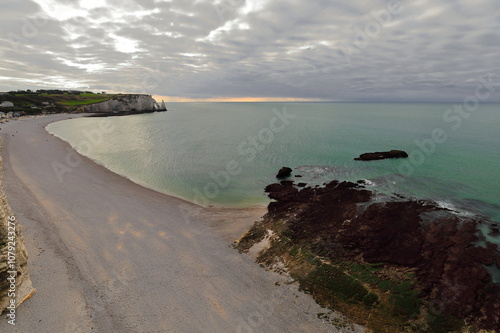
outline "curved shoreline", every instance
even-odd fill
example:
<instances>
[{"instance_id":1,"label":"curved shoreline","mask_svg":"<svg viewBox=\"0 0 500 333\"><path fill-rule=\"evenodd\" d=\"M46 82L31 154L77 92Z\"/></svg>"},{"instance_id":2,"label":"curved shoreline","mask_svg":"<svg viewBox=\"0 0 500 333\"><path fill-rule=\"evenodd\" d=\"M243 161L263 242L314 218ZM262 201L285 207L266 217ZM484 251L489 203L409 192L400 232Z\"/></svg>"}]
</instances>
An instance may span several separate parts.
<instances>
[{"instance_id":1,"label":"curved shoreline","mask_svg":"<svg viewBox=\"0 0 500 333\"><path fill-rule=\"evenodd\" d=\"M71 118L58 120L50 123L45 126L46 132L55 138L64 142L70 146L72 150L80 156L85 157L92 161L94 163L101 166L114 173L133 182L138 185L165 195L179 199L187 202L201 208L215 211L224 210L250 210L254 209L260 211L267 208L268 203L265 199L268 197L263 194L263 202L255 204L239 204L235 205L227 204L213 204L203 205L188 198L178 195L176 193L166 190L161 189L132 178L124 173L121 173L113 170L104 163L85 154L79 151L68 141L47 129L49 125L68 120L73 119L73 117L69 117ZM88 114L85 114L80 117L84 117Z\"/></svg>"},{"instance_id":2,"label":"curved shoreline","mask_svg":"<svg viewBox=\"0 0 500 333\"><path fill-rule=\"evenodd\" d=\"M189 215L197 216L211 222L211 225L223 234L225 239L232 242L238 239L251 228L253 224L267 213L267 205L238 206L216 205L212 205L204 206L170 192L165 192L153 187L135 180L123 174L114 171L101 162L81 153L76 149L67 141L53 133L48 131L47 127L51 124L68 120L73 119L75 115L68 115L68 118L54 121L49 123L44 126L45 131L54 138L58 140L68 147L72 152L94 164L145 189L182 201L181 205L192 206ZM85 114L80 116L76 115L78 117L85 117Z\"/></svg>"},{"instance_id":3,"label":"curved shoreline","mask_svg":"<svg viewBox=\"0 0 500 333\"><path fill-rule=\"evenodd\" d=\"M80 152L76 149L67 141L53 133L49 132L47 128L49 125L60 122L72 119L75 119L75 117L82 118L87 116L89 114L84 114L72 115L68 114L68 118L56 120L46 124L43 126L45 131L54 138L62 143L68 147L71 151L71 153L75 153L81 158L85 159L94 164L114 174L134 183L135 184L149 190L183 201L187 204L191 204L200 208L207 208L204 207L172 193L166 193L145 184L142 184L134 180L126 175L116 172L112 170L105 165L99 161L88 156Z\"/></svg>"},{"instance_id":4,"label":"curved shoreline","mask_svg":"<svg viewBox=\"0 0 500 333\"><path fill-rule=\"evenodd\" d=\"M324 312L309 296L296 291L295 286L274 284L284 278L267 272L229 246L226 236L206 215L208 211L185 201L143 187L106 169L86 157L60 182L51 167L51 162L64 160L71 146L46 132L43 124L67 117L59 115L50 117L17 121L2 127L1 133L8 138L6 155L6 191L14 212L25 226L27 246L30 253L30 274L38 293L19 310L19 323L16 328L21 331L104 331L142 331L146 330L201 331L218 332L251 329L256 331L329 332L333 328L316 317L317 313ZM262 320L257 322L251 320L251 315L259 315ZM0 321L0 331L7 325Z\"/></svg>"}]
</instances>

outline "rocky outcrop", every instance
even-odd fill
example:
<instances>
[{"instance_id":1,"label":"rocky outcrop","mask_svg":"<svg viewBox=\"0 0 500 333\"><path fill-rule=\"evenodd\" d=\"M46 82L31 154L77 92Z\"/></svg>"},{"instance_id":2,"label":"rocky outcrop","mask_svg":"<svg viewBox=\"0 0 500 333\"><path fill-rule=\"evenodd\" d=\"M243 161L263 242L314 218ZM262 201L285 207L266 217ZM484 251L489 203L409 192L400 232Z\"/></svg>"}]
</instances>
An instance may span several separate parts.
<instances>
[{"instance_id":1,"label":"rocky outcrop","mask_svg":"<svg viewBox=\"0 0 500 333\"><path fill-rule=\"evenodd\" d=\"M290 176L293 170L291 168L287 167L282 167L279 171L276 177L276 178L281 179L286 178Z\"/></svg>"},{"instance_id":2,"label":"rocky outcrop","mask_svg":"<svg viewBox=\"0 0 500 333\"><path fill-rule=\"evenodd\" d=\"M11 302L16 307L29 298L34 292L28 271L28 256L21 230L21 226L15 218L8 204L5 194L1 185L1 175L0 177L0 313L4 311L11 313L12 307ZM2 168L2 161L0 158L0 175ZM0 152L1 150L1 139L0 141Z\"/></svg>"},{"instance_id":3,"label":"rocky outcrop","mask_svg":"<svg viewBox=\"0 0 500 333\"><path fill-rule=\"evenodd\" d=\"M83 113L99 113L122 112L130 112L151 111L155 110L157 104L155 100L150 95L136 94L118 95L109 100L102 102L78 107L78 112Z\"/></svg>"},{"instance_id":4,"label":"rocky outcrop","mask_svg":"<svg viewBox=\"0 0 500 333\"><path fill-rule=\"evenodd\" d=\"M488 242L478 230L479 225L487 224L494 235L497 225L483 217L463 217L443 208L431 201L408 199L401 196L382 198L359 183L333 181L318 188L298 188L291 180L266 186L266 192L273 201L268 205L268 213L240 242L243 250L252 244L252 238L269 229L279 236L270 242L274 245L260 256L261 263L280 256L303 289L312 293L321 302L338 307L378 332L402 332L411 326L420 332L454 332L467 325L500 333L500 284L489 274L488 267L500 267L500 255L496 245ZM389 312L396 320L390 324ZM361 313L372 319L365 322ZM354 305L359 307L352 311Z\"/></svg>"},{"instance_id":5,"label":"rocky outcrop","mask_svg":"<svg viewBox=\"0 0 500 333\"><path fill-rule=\"evenodd\" d=\"M355 158L355 160L362 161L380 160L384 159L399 158L407 158L408 154L404 151L400 150L390 150L392 151L380 152L374 152L361 154L358 158Z\"/></svg>"}]
</instances>

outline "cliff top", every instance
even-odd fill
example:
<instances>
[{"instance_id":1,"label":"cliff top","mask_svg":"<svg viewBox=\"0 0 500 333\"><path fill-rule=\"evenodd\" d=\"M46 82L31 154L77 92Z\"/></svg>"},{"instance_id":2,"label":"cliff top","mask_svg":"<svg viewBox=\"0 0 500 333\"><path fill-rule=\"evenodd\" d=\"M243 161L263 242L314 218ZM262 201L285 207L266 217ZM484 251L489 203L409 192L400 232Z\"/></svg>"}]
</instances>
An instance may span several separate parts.
<instances>
[{"instance_id":1,"label":"cliff top","mask_svg":"<svg viewBox=\"0 0 500 333\"><path fill-rule=\"evenodd\" d=\"M15 107L4 107L0 108L1 112L20 111L29 114L39 114L49 112L55 113L72 111L73 107L88 105L103 102L114 98L121 97L147 95L143 94L108 94L104 92L100 93L96 93L87 91L53 90L39 90L35 92L29 90L25 91L13 91L5 93L0 93L0 103L8 101L13 103Z\"/></svg>"}]
</instances>

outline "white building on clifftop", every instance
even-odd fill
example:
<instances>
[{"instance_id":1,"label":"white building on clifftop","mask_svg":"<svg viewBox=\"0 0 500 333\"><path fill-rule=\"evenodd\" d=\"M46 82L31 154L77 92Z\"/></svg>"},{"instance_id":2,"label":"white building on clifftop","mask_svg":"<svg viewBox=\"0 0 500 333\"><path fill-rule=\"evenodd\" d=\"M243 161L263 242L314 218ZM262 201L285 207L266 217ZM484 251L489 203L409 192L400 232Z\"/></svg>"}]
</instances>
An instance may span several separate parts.
<instances>
[{"instance_id":1,"label":"white building on clifftop","mask_svg":"<svg viewBox=\"0 0 500 333\"><path fill-rule=\"evenodd\" d=\"M12 102L8 101L3 101L5 102L2 102L0 106L3 108L14 107L14 104Z\"/></svg>"}]
</instances>

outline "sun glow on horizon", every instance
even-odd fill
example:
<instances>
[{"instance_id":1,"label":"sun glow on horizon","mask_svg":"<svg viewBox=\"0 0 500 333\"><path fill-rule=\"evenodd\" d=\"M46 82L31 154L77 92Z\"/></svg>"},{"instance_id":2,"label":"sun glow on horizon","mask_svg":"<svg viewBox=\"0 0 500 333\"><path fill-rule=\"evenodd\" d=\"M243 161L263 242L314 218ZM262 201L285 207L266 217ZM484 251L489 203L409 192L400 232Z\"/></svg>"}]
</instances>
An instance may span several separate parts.
<instances>
[{"instance_id":1,"label":"sun glow on horizon","mask_svg":"<svg viewBox=\"0 0 500 333\"><path fill-rule=\"evenodd\" d=\"M153 98L157 101L162 101L175 103L176 102L241 102L239 103L246 102L320 102L324 100L319 99L297 98L271 97L223 97L201 98L192 98L176 96L169 96L153 95Z\"/></svg>"}]
</instances>

